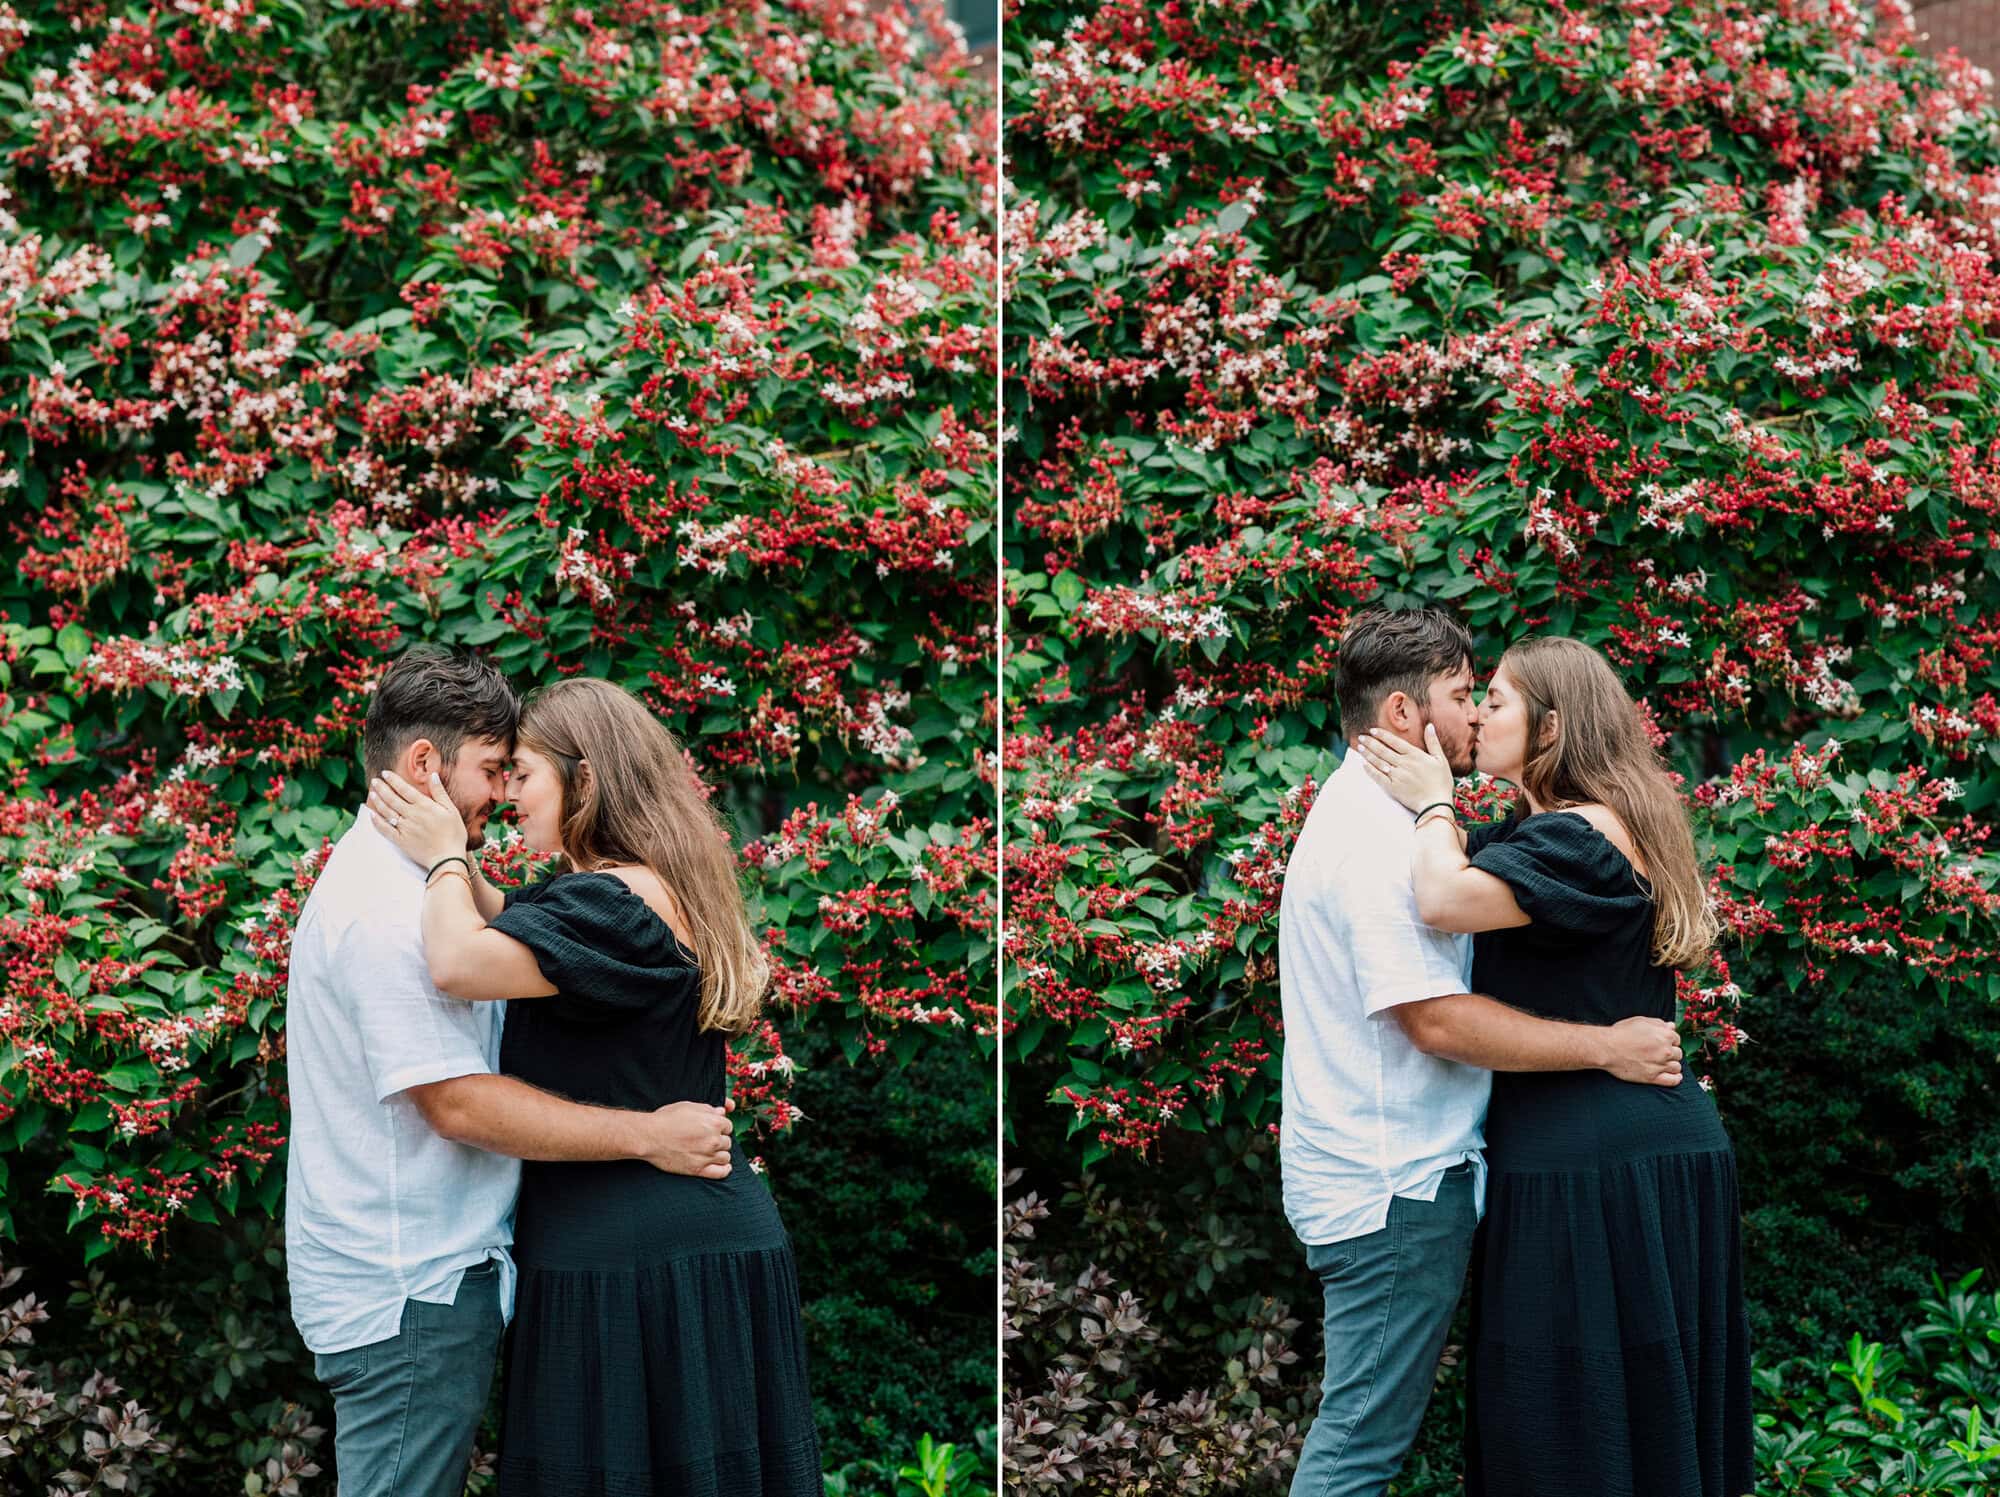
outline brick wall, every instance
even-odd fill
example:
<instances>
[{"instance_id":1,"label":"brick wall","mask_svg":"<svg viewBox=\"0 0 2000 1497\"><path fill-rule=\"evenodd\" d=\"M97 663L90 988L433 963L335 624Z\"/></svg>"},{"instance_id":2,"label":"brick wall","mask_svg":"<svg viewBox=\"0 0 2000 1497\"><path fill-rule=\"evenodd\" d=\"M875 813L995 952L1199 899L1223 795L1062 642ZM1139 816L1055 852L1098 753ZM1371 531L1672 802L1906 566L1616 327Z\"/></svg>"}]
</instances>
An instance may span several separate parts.
<instances>
[{"instance_id":1,"label":"brick wall","mask_svg":"<svg viewBox=\"0 0 2000 1497\"><path fill-rule=\"evenodd\" d=\"M1920 35L1928 32L1928 38L1923 44L1928 52L1941 53L1948 47L1954 47L1971 61L2000 76L2000 0L1917 0L1913 7L1915 28Z\"/></svg>"}]
</instances>

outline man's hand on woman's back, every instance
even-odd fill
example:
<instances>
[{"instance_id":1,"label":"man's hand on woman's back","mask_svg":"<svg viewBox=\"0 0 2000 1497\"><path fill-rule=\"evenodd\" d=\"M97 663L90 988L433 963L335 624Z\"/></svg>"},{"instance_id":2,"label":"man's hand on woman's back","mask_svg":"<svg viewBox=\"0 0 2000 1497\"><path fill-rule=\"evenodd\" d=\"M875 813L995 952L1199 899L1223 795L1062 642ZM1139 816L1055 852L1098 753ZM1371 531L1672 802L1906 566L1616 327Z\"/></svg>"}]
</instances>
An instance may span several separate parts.
<instances>
[{"instance_id":1,"label":"man's hand on woman's back","mask_svg":"<svg viewBox=\"0 0 2000 1497\"><path fill-rule=\"evenodd\" d=\"M725 1179L732 1171L731 1148L733 1123L728 1114L734 1106L732 1098L722 1108L696 1102L679 1102L657 1109L646 1118L650 1126L647 1149L640 1157L664 1172L697 1176L708 1179Z\"/></svg>"},{"instance_id":2,"label":"man's hand on woman's back","mask_svg":"<svg viewBox=\"0 0 2000 1497\"><path fill-rule=\"evenodd\" d=\"M1682 1079L1682 1052L1679 1036L1673 1025L1652 1017L1630 1017L1601 1030L1607 1049L1600 1067L1621 1080L1639 1084L1678 1086Z\"/></svg>"},{"instance_id":3,"label":"man's hand on woman's back","mask_svg":"<svg viewBox=\"0 0 2000 1497\"><path fill-rule=\"evenodd\" d=\"M1497 1071L1528 1072L1599 1069L1629 1083L1678 1086L1681 1079L1681 1049L1675 1026L1651 1017L1634 1017L1605 1026L1546 1019L1517 1010L1485 995L1460 992L1388 1007L1382 1011L1395 1017L1418 1049L1434 1056Z\"/></svg>"},{"instance_id":4,"label":"man's hand on woman's back","mask_svg":"<svg viewBox=\"0 0 2000 1497\"><path fill-rule=\"evenodd\" d=\"M457 1142L522 1159L544 1161L642 1160L665 1172L718 1180L730 1175L733 1098L720 1107L692 1101L679 1102L648 1112L581 1104L547 1093L511 1076L477 1073L407 1088L411 1100L436 1132Z\"/></svg>"}]
</instances>

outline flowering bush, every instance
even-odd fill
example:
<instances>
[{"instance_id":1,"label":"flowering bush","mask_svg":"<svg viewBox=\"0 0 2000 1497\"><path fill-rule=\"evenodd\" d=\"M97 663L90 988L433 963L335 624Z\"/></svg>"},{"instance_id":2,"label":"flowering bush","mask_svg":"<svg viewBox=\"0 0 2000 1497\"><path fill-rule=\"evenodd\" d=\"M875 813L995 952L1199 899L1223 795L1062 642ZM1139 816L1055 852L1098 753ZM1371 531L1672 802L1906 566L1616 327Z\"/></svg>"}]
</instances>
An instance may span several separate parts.
<instances>
[{"instance_id":1,"label":"flowering bush","mask_svg":"<svg viewBox=\"0 0 2000 1497\"><path fill-rule=\"evenodd\" d=\"M1332 676L1340 627L1363 604L1445 600L1460 608L1492 659L1531 630L1584 637L1620 668L1687 789L1729 939L1721 960L1682 983L1691 1048L1702 1071L1744 1042L1742 973L1817 999L1874 986L1937 1015L1965 1056L1993 1054L2000 975L1992 831L2000 748L2000 372L1993 331L2000 306L2000 120L1979 70L1916 52L1906 6L1814 0L1294 7L1270 1L1022 3L1012 19L1005 261L1008 470L1007 1010L1010 1054L1070 1117L1086 1162L1123 1149L1157 1157L1164 1130L1272 1126L1280 1096L1274 918L1285 859L1333 755ZM1947 1108L1935 1058L1909 1066L1900 1105L1961 1145L1957 1201L2000 1195L2000 1125L1988 1087ZM1495 787L1472 786L1468 809L1492 809Z\"/></svg>"},{"instance_id":2,"label":"flowering bush","mask_svg":"<svg viewBox=\"0 0 2000 1497\"><path fill-rule=\"evenodd\" d=\"M357 730L378 673L414 637L485 648L524 685L585 671L641 692L735 814L776 981L772 1019L733 1059L737 1091L775 1125L788 1122L781 1026L807 1014L838 1032L848 1053L917 1054L927 1033L991 1030L981 967L993 940L989 650L994 275L992 113L937 6L798 0L686 12L647 0L565 10L532 3L70 3L0 8L6 170L0 176L0 747L11 781L1 812L0 1158L11 1193L65 1191L95 1253L121 1240L152 1246L174 1220L276 1208L284 1130L283 974L290 928L334 833L360 800ZM495 850L496 872L519 871L517 845Z\"/></svg>"}]
</instances>

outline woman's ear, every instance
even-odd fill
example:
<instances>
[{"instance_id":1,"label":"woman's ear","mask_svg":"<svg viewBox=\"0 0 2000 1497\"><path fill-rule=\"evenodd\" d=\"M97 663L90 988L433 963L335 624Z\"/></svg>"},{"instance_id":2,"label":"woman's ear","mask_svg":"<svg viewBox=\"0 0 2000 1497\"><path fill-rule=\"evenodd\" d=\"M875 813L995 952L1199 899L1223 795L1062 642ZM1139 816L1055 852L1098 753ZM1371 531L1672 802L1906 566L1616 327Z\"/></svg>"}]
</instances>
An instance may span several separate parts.
<instances>
[{"instance_id":1,"label":"woman's ear","mask_svg":"<svg viewBox=\"0 0 2000 1497\"><path fill-rule=\"evenodd\" d=\"M1551 708L1544 716L1540 734L1540 747L1550 747L1560 740L1560 726L1558 713Z\"/></svg>"}]
</instances>

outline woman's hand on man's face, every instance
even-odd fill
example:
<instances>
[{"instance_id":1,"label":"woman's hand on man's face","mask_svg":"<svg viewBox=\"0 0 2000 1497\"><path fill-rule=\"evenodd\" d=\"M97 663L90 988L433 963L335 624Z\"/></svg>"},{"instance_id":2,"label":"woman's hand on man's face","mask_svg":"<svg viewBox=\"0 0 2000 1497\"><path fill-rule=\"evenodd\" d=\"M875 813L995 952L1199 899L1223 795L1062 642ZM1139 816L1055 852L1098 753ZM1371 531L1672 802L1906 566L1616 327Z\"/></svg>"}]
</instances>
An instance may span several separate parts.
<instances>
[{"instance_id":1,"label":"woman's hand on man's face","mask_svg":"<svg viewBox=\"0 0 2000 1497\"><path fill-rule=\"evenodd\" d=\"M1405 807L1415 812L1430 804L1452 801L1454 778L1434 725L1425 725L1425 748L1418 748L1393 735L1373 728L1359 736L1352 745L1362 754L1367 772Z\"/></svg>"},{"instance_id":2,"label":"woman's hand on man's face","mask_svg":"<svg viewBox=\"0 0 2000 1497\"><path fill-rule=\"evenodd\" d=\"M439 775L430 775L428 791L421 791L390 770L372 780L367 804L383 834L416 861L429 868L439 860L467 851L468 835L464 820L449 798Z\"/></svg>"}]
</instances>

